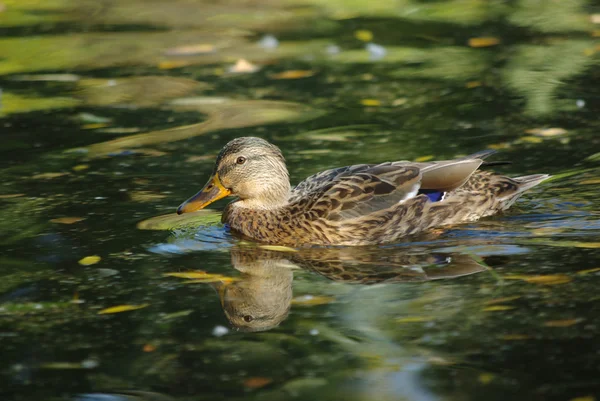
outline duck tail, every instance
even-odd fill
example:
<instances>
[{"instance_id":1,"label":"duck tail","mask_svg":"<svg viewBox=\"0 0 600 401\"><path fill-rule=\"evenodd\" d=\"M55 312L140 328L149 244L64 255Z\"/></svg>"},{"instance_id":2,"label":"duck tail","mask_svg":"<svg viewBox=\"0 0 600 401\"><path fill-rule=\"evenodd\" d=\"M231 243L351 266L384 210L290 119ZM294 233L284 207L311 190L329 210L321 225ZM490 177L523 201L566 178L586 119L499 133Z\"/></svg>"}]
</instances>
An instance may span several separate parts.
<instances>
[{"instance_id":1,"label":"duck tail","mask_svg":"<svg viewBox=\"0 0 600 401\"><path fill-rule=\"evenodd\" d=\"M526 191L539 184L543 181L551 177L550 175L546 174L536 174L530 175L510 178L509 180L516 184L516 188L513 187L513 190L508 192L505 196L499 196L500 204L500 210L505 210L512 206L517 199Z\"/></svg>"},{"instance_id":2,"label":"duck tail","mask_svg":"<svg viewBox=\"0 0 600 401\"><path fill-rule=\"evenodd\" d=\"M539 184L552 176L548 174L535 174L531 175L516 177L511 178L518 183L519 187L516 193L521 193Z\"/></svg>"}]
</instances>

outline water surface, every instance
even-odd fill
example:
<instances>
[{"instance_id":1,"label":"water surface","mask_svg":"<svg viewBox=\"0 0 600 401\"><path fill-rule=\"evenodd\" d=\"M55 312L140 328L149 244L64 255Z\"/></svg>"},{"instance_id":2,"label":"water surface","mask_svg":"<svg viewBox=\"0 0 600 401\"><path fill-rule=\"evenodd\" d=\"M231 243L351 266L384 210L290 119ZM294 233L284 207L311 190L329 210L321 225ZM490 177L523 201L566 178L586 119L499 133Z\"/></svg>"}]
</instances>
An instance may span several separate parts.
<instances>
[{"instance_id":1,"label":"water surface","mask_svg":"<svg viewBox=\"0 0 600 401\"><path fill-rule=\"evenodd\" d=\"M230 2L146 1L0 0L1 171L0 202L0 395L6 400L372 400L595 400L600 395L598 342L600 338L599 122L598 3L593 1L545 2L525 0L493 3L468 0L433 2L412 0L359 2L318 0ZM450 158L490 148L502 151L494 159L513 161L494 169L510 176L549 172L554 178L529 192L506 214L394 244L377 247L290 250L264 247L237 238L219 223L225 200L194 216L174 217L176 207L205 184L219 149L233 137L260 136L282 147L294 184L316 171L349 164Z\"/></svg>"}]
</instances>

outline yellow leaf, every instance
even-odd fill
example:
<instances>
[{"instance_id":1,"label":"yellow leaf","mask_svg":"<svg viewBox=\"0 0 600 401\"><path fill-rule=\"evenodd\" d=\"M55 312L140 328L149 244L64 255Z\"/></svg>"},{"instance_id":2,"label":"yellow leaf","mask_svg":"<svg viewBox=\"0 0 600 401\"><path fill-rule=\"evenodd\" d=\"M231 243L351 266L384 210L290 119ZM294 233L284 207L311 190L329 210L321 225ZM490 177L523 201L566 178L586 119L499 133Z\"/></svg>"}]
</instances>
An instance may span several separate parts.
<instances>
[{"instance_id":1,"label":"yellow leaf","mask_svg":"<svg viewBox=\"0 0 600 401\"><path fill-rule=\"evenodd\" d=\"M535 143L535 144L543 142L543 141L540 137L534 136L525 136L518 139L522 142L531 143Z\"/></svg>"},{"instance_id":2,"label":"yellow leaf","mask_svg":"<svg viewBox=\"0 0 600 401\"><path fill-rule=\"evenodd\" d=\"M73 171L81 171L85 170L89 168L89 165L85 164L79 164L81 165L77 165L72 168Z\"/></svg>"},{"instance_id":3,"label":"yellow leaf","mask_svg":"<svg viewBox=\"0 0 600 401\"><path fill-rule=\"evenodd\" d=\"M432 155L424 155L426 156L422 156L415 159L415 162L425 162L433 159L435 157Z\"/></svg>"},{"instance_id":4,"label":"yellow leaf","mask_svg":"<svg viewBox=\"0 0 600 401\"><path fill-rule=\"evenodd\" d=\"M287 70L289 71L285 71L278 73L272 74L271 73L270 78L278 80L285 79L297 79L309 77L314 75L315 73L314 71L310 70Z\"/></svg>"},{"instance_id":5,"label":"yellow leaf","mask_svg":"<svg viewBox=\"0 0 600 401\"><path fill-rule=\"evenodd\" d=\"M363 105L366 106L380 106L381 104L382 103L378 100L376 99L363 99L359 102Z\"/></svg>"},{"instance_id":6,"label":"yellow leaf","mask_svg":"<svg viewBox=\"0 0 600 401\"><path fill-rule=\"evenodd\" d=\"M81 265L86 266L93 265L97 263L101 260L101 257L99 256L93 255L95 256L88 256L81 259L78 263Z\"/></svg>"},{"instance_id":7,"label":"yellow leaf","mask_svg":"<svg viewBox=\"0 0 600 401\"><path fill-rule=\"evenodd\" d=\"M189 272L181 272L167 273L163 274L163 276L168 277L173 277L191 279L207 278L209 276L216 276L210 274L203 271L191 271Z\"/></svg>"},{"instance_id":8,"label":"yellow leaf","mask_svg":"<svg viewBox=\"0 0 600 401\"><path fill-rule=\"evenodd\" d=\"M363 29L364 30L358 30L354 32L354 34L355 38L359 40L364 42L368 42L372 41L373 37L373 33L371 31Z\"/></svg>"},{"instance_id":9,"label":"yellow leaf","mask_svg":"<svg viewBox=\"0 0 600 401\"><path fill-rule=\"evenodd\" d=\"M86 124L82 125L82 128L85 129L94 129L103 128L108 126L111 124L105 123L88 123L90 124Z\"/></svg>"},{"instance_id":10,"label":"yellow leaf","mask_svg":"<svg viewBox=\"0 0 600 401\"><path fill-rule=\"evenodd\" d=\"M522 340L526 340L531 338L531 337L527 335L517 334L507 334L505 335L501 335L499 338L502 340L509 341Z\"/></svg>"},{"instance_id":11,"label":"yellow leaf","mask_svg":"<svg viewBox=\"0 0 600 401\"><path fill-rule=\"evenodd\" d=\"M239 281L241 279L226 276L218 275L214 275L214 277L209 277L201 279L196 279L183 281L183 284L194 284L213 283L217 282L224 283L230 283L235 281Z\"/></svg>"},{"instance_id":12,"label":"yellow leaf","mask_svg":"<svg viewBox=\"0 0 600 401\"><path fill-rule=\"evenodd\" d=\"M404 317L396 319L395 322L400 323L410 323L427 322L433 320L433 318L432 317L422 316L410 316L408 317Z\"/></svg>"},{"instance_id":13,"label":"yellow leaf","mask_svg":"<svg viewBox=\"0 0 600 401\"><path fill-rule=\"evenodd\" d=\"M485 303L489 305L491 304L495 304L508 302L521 298L521 296L510 296L512 297L508 297L498 298L486 301Z\"/></svg>"},{"instance_id":14,"label":"yellow leaf","mask_svg":"<svg viewBox=\"0 0 600 401\"><path fill-rule=\"evenodd\" d=\"M10 194L0 195L0 199L9 199L13 198L20 197L24 196L26 194L20 193L16 193L18 194Z\"/></svg>"},{"instance_id":15,"label":"yellow leaf","mask_svg":"<svg viewBox=\"0 0 600 401\"><path fill-rule=\"evenodd\" d=\"M141 309L146 307L150 305L148 304L142 304L140 305L120 305L107 308L102 310L97 313L100 314L111 314L118 313L135 310Z\"/></svg>"},{"instance_id":16,"label":"yellow leaf","mask_svg":"<svg viewBox=\"0 0 600 401\"><path fill-rule=\"evenodd\" d=\"M507 149L511 147L511 144L507 142L502 142L504 143L492 144L488 145L488 148L495 150L498 150Z\"/></svg>"},{"instance_id":17,"label":"yellow leaf","mask_svg":"<svg viewBox=\"0 0 600 401\"><path fill-rule=\"evenodd\" d=\"M292 305L305 306L313 306L327 304L333 302L335 299L331 297L323 296L319 296L306 295L297 297L292 300Z\"/></svg>"},{"instance_id":18,"label":"yellow leaf","mask_svg":"<svg viewBox=\"0 0 600 401\"><path fill-rule=\"evenodd\" d=\"M142 349L144 353L145 352L153 352L158 348L152 344L145 344Z\"/></svg>"},{"instance_id":19,"label":"yellow leaf","mask_svg":"<svg viewBox=\"0 0 600 401\"><path fill-rule=\"evenodd\" d=\"M244 388L245 387L251 389L257 389L265 386L269 384L273 381L273 379L265 377L250 377L243 381Z\"/></svg>"},{"instance_id":20,"label":"yellow leaf","mask_svg":"<svg viewBox=\"0 0 600 401\"><path fill-rule=\"evenodd\" d=\"M490 382L494 380L495 376L494 374L490 373L481 373L478 378L478 380L480 383L485 385L490 383Z\"/></svg>"},{"instance_id":21,"label":"yellow leaf","mask_svg":"<svg viewBox=\"0 0 600 401\"><path fill-rule=\"evenodd\" d=\"M588 180L585 180L580 182L579 184L587 185L591 185L600 184L600 179L592 179Z\"/></svg>"},{"instance_id":22,"label":"yellow leaf","mask_svg":"<svg viewBox=\"0 0 600 401\"><path fill-rule=\"evenodd\" d=\"M477 38L470 38L468 42L468 45L475 48L488 47L494 46L500 44L501 42L499 38L491 37L479 37Z\"/></svg>"},{"instance_id":23,"label":"yellow leaf","mask_svg":"<svg viewBox=\"0 0 600 401\"><path fill-rule=\"evenodd\" d=\"M590 395L591 396L586 396L573 398L568 401L596 401L596 399L595 397Z\"/></svg>"},{"instance_id":24,"label":"yellow leaf","mask_svg":"<svg viewBox=\"0 0 600 401\"><path fill-rule=\"evenodd\" d=\"M504 276L504 279L515 280L523 280L529 283L544 285L555 285L568 283L573 280L569 276L562 274L555 275L531 275L533 276L525 275L510 275Z\"/></svg>"},{"instance_id":25,"label":"yellow leaf","mask_svg":"<svg viewBox=\"0 0 600 401\"><path fill-rule=\"evenodd\" d=\"M559 128L556 127L552 128L538 128L526 130L525 133L526 133L543 137L550 137L564 135L568 133L568 131L562 128Z\"/></svg>"},{"instance_id":26,"label":"yellow leaf","mask_svg":"<svg viewBox=\"0 0 600 401\"><path fill-rule=\"evenodd\" d=\"M64 224L73 224L86 219L82 217L63 217L59 218L52 219L49 221L53 223Z\"/></svg>"},{"instance_id":27,"label":"yellow leaf","mask_svg":"<svg viewBox=\"0 0 600 401\"><path fill-rule=\"evenodd\" d=\"M211 44L198 44L194 45L181 46L167 49L165 53L169 55L184 56L212 53L217 49Z\"/></svg>"},{"instance_id":28,"label":"yellow leaf","mask_svg":"<svg viewBox=\"0 0 600 401\"><path fill-rule=\"evenodd\" d=\"M295 249L290 247L283 246L269 245L260 245L260 248L267 250L277 251L282 252L299 252Z\"/></svg>"},{"instance_id":29,"label":"yellow leaf","mask_svg":"<svg viewBox=\"0 0 600 401\"><path fill-rule=\"evenodd\" d=\"M596 272L600 271L600 268L591 268L593 269L589 269L578 271L575 273L578 275L585 275Z\"/></svg>"},{"instance_id":30,"label":"yellow leaf","mask_svg":"<svg viewBox=\"0 0 600 401\"><path fill-rule=\"evenodd\" d=\"M192 64L192 62L191 61L179 60L170 60L168 61L162 61L158 64L158 68L164 70L179 68L187 66Z\"/></svg>"},{"instance_id":31,"label":"yellow leaf","mask_svg":"<svg viewBox=\"0 0 600 401\"><path fill-rule=\"evenodd\" d=\"M255 65L244 59L239 59L233 66L228 69L228 72L233 73L252 73L258 71L259 67Z\"/></svg>"},{"instance_id":32,"label":"yellow leaf","mask_svg":"<svg viewBox=\"0 0 600 401\"><path fill-rule=\"evenodd\" d=\"M465 84L466 88L470 89L482 86L483 85L481 81L470 81Z\"/></svg>"},{"instance_id":33,"label":"yellow leaf","mask_svg":"<svg viewBox=\"0 0 600 401\"><path fill-rule=\"evenodd\" d=\"M512 306L500 305L492 305L494 306L489 306L484 308L483 311L486 312L499 311L503 311L515 309L516 308Z\"/></svg>"},{"instance_id":34,"label":"yellow leaf","mask_svg":"<svg viewBox=\"0 0 600 401\"><path fill-rule=\"evenodd\" d=\"M37 174L31 177L33 179L52 179L67 175L70 173L60 173L56 172L54 173L48 172L50 173L45 173Z\"/></svg>"},{"instance_id":35,"label":"yellow leaf","mask_svg":"<svg viewBox=\"0 0 600 401\"><path fill-rule=\"evenodd\" d=\"M582 319L578 319L577 318L573 319L557 320L552 321L548 321L544 322L544 326L549 327L569 327L574 325L582 321Z\"/></svg>"}]
</instances>

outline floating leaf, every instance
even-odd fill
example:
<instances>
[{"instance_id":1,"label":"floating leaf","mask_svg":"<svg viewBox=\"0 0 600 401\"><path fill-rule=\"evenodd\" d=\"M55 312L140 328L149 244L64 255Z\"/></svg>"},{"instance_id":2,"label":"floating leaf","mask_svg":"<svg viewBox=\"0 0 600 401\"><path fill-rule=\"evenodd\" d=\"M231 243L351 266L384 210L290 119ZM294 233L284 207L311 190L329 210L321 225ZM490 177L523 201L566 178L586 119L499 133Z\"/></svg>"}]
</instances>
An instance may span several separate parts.
<instances>
[{"instance_id":1,"label":"floating leaf","mask_svg":"<svg viewBox=\"0 0 600 401\"><path fill-rule=\"evenodd\" d=\"M168 277L175 277L179 278L192 279L189 281L184 282L190 284L199 283L226 282L228 283L231 282L236 281L239 279L226 276L219 274L215 274L207 273L203 271L191 271L189 272L164 273L163 276Z\"/></svg>"},{"instance_id":2,"label":"floating leaf","mask_svg":"<svg viewBox=\"0 0 600 401\"><path fill-rule=\"evenodd\" d=\"M167 49L164 53L168 55L181 56L188 56L192 55L212 53L216 50L213 44L197 44L195 45L191 45L183 46Z\"/></svg>"},{"instance_id":3,"label":"floating leaf","mask_svg":"<svg viewBox=\"0 0 600 401\"><path fill-rule=\"evenodd\" d=\"M562 274L555 275L534 275L530 276L526 275L510 275L504 276L504 279L515 280L523 280L529 283L544 285L556 285L568 283L573 280L569 276Z\"/></svg>"},{"instance_id":4,"label":"floating leaf","mask_svg":"<svg viewBox=\"0 0 600 401\"><path fill-rule=\"evenodd\" d=\"M491 373L481 373L478 377L478 381L482 384L486 385L493 381L495 377L495 375Z\"/></svg>"},{"instance_id":5,"label":"floating leaf","mask_svg":"<svg viewBox=\"0 0 600 401\"><path fill-rule=\"evenodd\" d=\"M520 143L521 142L529 143L533 143L535 144L543 142L542 138L535 136L526 136L519 138Z\"/></svg>"},{"instance_id":6,"label":"floating leaf","mask_svg":"<svg viewBox=\"0 0 600 401\"><path fill-rule=\"evenodd\" d=\"M591 268L593 269L589 269L578 271L575 273L578 275L586 275L592 273L599 272L600 270L600 268Z\"/></svg>"},{"instance_id":7,"label":"floating leaf","mask_svg":"<svg viewBox=\"0 0 600 401\"><path fill-rule=\"evenodd\" d=\"M137 224L137 228L143 230L172 230L177 228L181 228L189 226L195 226L221 223L221 213L211 209L204 209L199 211L180 215L173 213L171 214L158 216L148 219L142 221Z\"/></svg>"},{"instance_id":8,"label":"floating leaf","mask_svg":"<svg viewBox=\"0 0 600 401\"><path fill-rule=\"evenodd\" d=\"M552 137L557 136L564 135L568 133L568 131L562 128L558 128L554 127L556 128L540 128L530 129L525 131L526 133L535 135L543 137Z\"/></svg>"},{"instance_id":9,"label":"floating leaf","mask_svg":"<svg viewBox=\"0 0 600 401\"><path fill-rule=\"evenodd\" d=\"M364 42L368 42L372 41L374 36L372 32L368 30L362 29L363 30L358 30L354 32L354 34L355 38L359 40Z\"/></svg>"},{"instance_id":10,"label":"floating leaf","mask_svg":"<svg viewBox=\"0 0 600 401\"><path fill-rule=\"evenodd\" d=\"M256 389L261 388L269 384L273 381L273 379L265 377L250 377L243 381L244 388L245 387L251 389Z\"/></svg>"},{"instance_id":11,"label":"floating leaf","mask_svg":"<svg viewBox=\"0 0 600 401\"><path fill-rule=\"evenodd\" d=\"M480 37L476 38L470 38L468 42L469 46L474 48L489 47L497 45L501 43L500 39L495 37Z\"/></svg>"},{"instance_id":12,"label":"floating leaf","mask_svg":"<svg viewBox=\"0 0 600 401\"><path fill-rule=\"evenodd\" d=\"M466 88L470 89L482 86L483 85L481 81L470 81L465 84Z\"/></svg>"},{"instance_id":13,"label":"floating leaf","mask_svg":"<svg viewBox=\"0 0 600 401\"><path fill-rule=\"evenodd\" d=\"M173 277L191 279L195 279L206 278L212 276L218 276L216 275L212 275L206 272L202 271L192 271L188 272L182 272L168 273L164 273L163 276L168 277Z\"/></svg>"},{"instance_id":14,"label":"floating leaf","mask_svg":"<svg viewBox=\"0 0 600 401\"><path fill-rule=\"evenodd\" d=\"M309 77L314 75L316 71L308 70L291 70L285 71L279 73L271 74L270 78L277 80L292 79L297 79Z\"/></svg>"},{"instance_id":15,"label":"floating leaf","mask_svg":"<svg viewBox=\"0 0 600 401\"><path fill-rule=\"evenodd\" d=\"M106 123L91 123L89 124L85 124L81 127L84 129L89 130L103 128L104 128L110 125Z\"/></svg>"},{"instance_id":16,"label":"floating leaf","mask_svg":"<svg viewBox=\"0 0 600 401\"><path fill-rule=\"evenodd\" d=\"M81 164L73 167L72 170L78 172L76 171L81 171L85 170L89 168L89 165L85 164Z\"/></svg>"},{"instance_id":17,"label":"floating leaf","mask_svg":"<svg viewBox=\"0 0 600 401\"><path fill-rule=\"evenodd\" d=\"M184 67L193 64L193 62L184 60L170 60L166 61L162 61L158 63L158 68L162 70L166 70Z\"/></svg>"},{"instance_id":18,"label":"floating leaf","mask_svg":"<svg viewBox=\"0 0 600 401\"><path fill-rule=\"evenodd\" d=\"M83 217L63 217L59 218L51 219L50 222L54 223L63 224L67 224L67 225L76 223L86 219Z\"/></svg>"},{"instance_id":19,"label":"floating leaf","mask_svg":"<svg viewBox=\"0 0 600 401\"><path fill-rule=\"evenodd\" d=\"M233 66L229 67L227 71L230 73L234 73L238 74L245 73L253 73L259 70L259 68L257 65L253 64L248 61L244 59L239 59Z\"/></svg>"},{"instance_id":20,"label":"floating leaf","mask_svg":"<svg viewBox=\"0 0 600 401\"><path fill-rule=\"evenodd\" d=\"M579 184L586 185L593 185L600 184L600 179L589 179L591 180L586 180L579 182Z\"/></svg>"},{"instance_id":21,"label":"floating leaf","mask_svg":"<svg viewBox=\"0 0 600 401\"><path fill-rule=\"evenodd\" d=\"M586 396L573 398L568 401L596 401L596 399L595 397L590 395L591 396Z\"/></svg>"},{"instance_id":22,"label":"floating leaf","mask_svg":"<svg viewBox=\"0 0 600 401\"><path fill-rule=\"evenodd\" d=\"M434 319L433 317L423 316L407 316L409 317L404 317L396 319L395 318L395 322L400 323L411 323L426 322L430 321Z\"/></svg>"},{"instance_id":23,"label":"floating leaf","mask_svg":"<svg viewBox=\"0 0 600 401\"><path fill-rule=\"evenodd\" d=\"M527 340L531 338L530 336L521 334L505 334L498 337L502 340L508 341Z\"/></svg>"},{"instance_id":24,"label":"floating leaf","mask_svg":"<svg viewBox=\"0 0 600 401\"><path fill-rule=\"evenodd\" d=\"M90 113L84 112L77 114L77 118L82 122L88 124L96 124L98 123L103 124L107 124L113 121L111 120L113 119L106 117L100 116Z\"/></svg>"},{"instance_id":25,"label":"floating leaf","mask_svg":"<svg viewBox=\"0 0 600 401\"><path fill-rule=\"evenodd\" d=\"M51 172L47 173L43 173L37 174L31 177L33 179L52 179L64 176L70 174L68 173L60 172L62 173L57 172L49 173Z\"/></svg>"},{"instance_id":26,"label":"floating leaf","mask_svg":"<svg viewBox=\"0 0 600 401\"><path fill-rule=\"evenodd\" d=\"M494 304L509 302L518 299L522 297L520 296L510 296L512 297L508 297L498 298L486 301L485 303L489 305Z\"/></svg>"},{"instance_id":27,"label":"floating leaf","mask_svg":"<svg viewBox=\"0 0 600 401\"><path fill-rule=\"evenodd\" d=\"M16 193L18 194L8 194L0 195L0 199L8 199L20 197L24 196L26 194L20 193Z\"/></svg>"},{"instance_id":28,"label":"floating leaf","mask_svg":"<svg viewBox=\"0 0 600 401\"><path fill-rule=\"evenodd\" d=\"M81 265L86 266L97 264L101 259L101 257L99 256L93 255L95 256L88 256L83 258L77 262Z\"/></svg>"},{"instance_id":29,"label":"floating leaf","mask_svg":"<svg viewBox=\"0 0 600 401\"><path fill-rule=\"evenodd\" d=\"M489 306L484 308L483 310L484 312L501 311L505 311L514 309L516 308L512 306L502 305L492 305L494 306Z\"/></svg>"},{"instance_id":30,"label":"floating leaf","mask_svg":"<svg viewBox=\"0 0 600 401\"><path fill-rule=\"evenodd\" d=\"M263 249L268 250L283 252L299 252L295 249L290 247L285 246L269 245L260 245L259 247Z\"/></svg>"},{"instance_id":31,"label":"floating leaf","mask_svg":"<svg viewBox=\"0 0 600 401\"><path fill-rule=\"evenodd\" d=\"M381 103L379 100L375 99L363 99L359 102L364 106L372 106L372 107L381 105Z\"/></svg>"},{"instance_id":32,"label":"floating leaf","mask_svg":"<svg viewBox=\"0 0 600 401\"><path fill-rule=\"evenodd\" d=\"M502 142L504 143L492 144L488 145L488 148L495 150L499 150L506 149L510 148L512 146L511 143L507 142Z\"/></svg>"},{"instance_id":33,"label":"floating leaf","mask_svg":"<svg viewBox=\"0 0 600 401\"><path fill-rule=\"evenodd\" d=\"M153 352L158 348L152 344L145 344L142 349L144 353L145 352Z\"/></svg>"},{"instance_id":34,"label":"floating leaf","mask_svg":"<svg viewBox=\"0 0 600 401\"><path fill-rule=\"evenodd\" d=\"M97 313L99 314L112 314L130 311L141 309L146 307L150 305L148 304L143 304L139 305L120 305L107 308L102 310Z\"/></svg>"},{"instance_id":35,"label":"floating leaf","mask_svg":"<svg viewBox=\"0 0 600 401\"><path fill-rule=\"evenodd\" d=\"M203 279L195 279L182 282L185 284L194 284L215 283L230 283L241 280L238 278L231 277L220 275L215 274Z\"/></svg>"},{"instance_id":36,"label":"floating leaf","mask_svg":"<svg viewBox=\"0 0 600 401\"><path fill-rule=\"evenodd\" d=\"M548 321L544 322L544 326L549 327L569 327L577 324L583 320L579 319L575 318L576 319L570 319L558 320Z\"/></svg>"},{"instance_id":37,"label":"floating leaf","mask_svg":"<svg viewBox=\"0 0 600 401\"><path fill-rule=\"evenodd\" d=\"M432 155L424 155L426 156L422 156L415 159L415 162L425 162L433 159L435 157Z\"/></svg>"}]
</instances>

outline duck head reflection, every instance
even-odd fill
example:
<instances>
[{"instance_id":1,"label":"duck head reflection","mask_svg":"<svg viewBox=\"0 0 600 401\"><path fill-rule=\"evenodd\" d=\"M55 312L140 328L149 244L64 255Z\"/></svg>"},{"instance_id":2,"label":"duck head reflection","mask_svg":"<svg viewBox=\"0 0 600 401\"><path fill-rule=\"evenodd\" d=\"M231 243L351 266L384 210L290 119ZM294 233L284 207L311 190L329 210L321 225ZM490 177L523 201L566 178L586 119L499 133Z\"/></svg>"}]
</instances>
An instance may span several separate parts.
<instances>
[{"instance_id":1,"label":"duck head reflection","mask_svg":"<svg viewBox=\"0 0 600 401\"><path fill-rule=\"evenodd\" d=\"M293 296L292 286L293 270L299 268L317 273L334 281L367 285L379 283L394 283L428 281L440 279L451 279L481 272L487 269L467 255L457 254L409 254L405 248L315 248L303 249L292 252L279 251L257 247L237 247L231 249L231 259L233 267L240 272L240 276L231 282L213 284L218 293L225 315L233 327L241 331L265 331L277 326L288 316Z\"/></svg>"}]
</instances>

